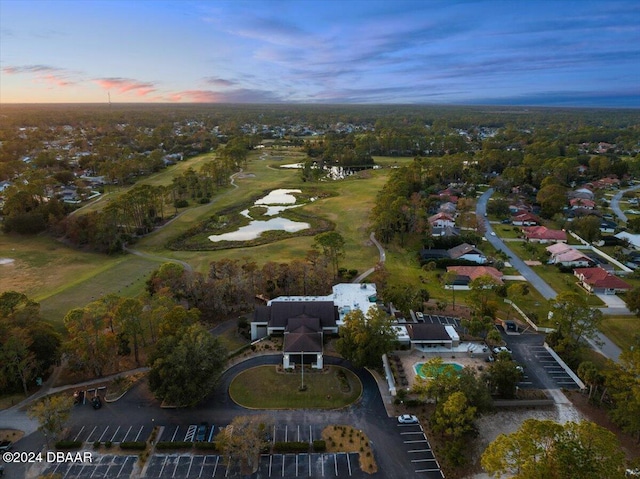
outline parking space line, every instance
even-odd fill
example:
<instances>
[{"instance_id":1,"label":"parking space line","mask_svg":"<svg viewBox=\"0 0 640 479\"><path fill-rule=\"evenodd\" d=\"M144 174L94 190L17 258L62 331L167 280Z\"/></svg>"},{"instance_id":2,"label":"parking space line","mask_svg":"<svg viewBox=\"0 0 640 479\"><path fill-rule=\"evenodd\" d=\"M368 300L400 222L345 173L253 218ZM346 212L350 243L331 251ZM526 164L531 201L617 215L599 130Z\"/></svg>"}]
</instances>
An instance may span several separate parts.
<instances>
[{"instance_id":1,"label":"parking space line","mask_svg":"<svg viewBox=\"0 0 640 479\"><path fill-rule=\"evenodd\" d=\"M126 442L126 439L128 435L132 428L132 426L129 426L129 428L126 433L124 437L122 442Z\"/></svg>"},{"instance_id":2,"label":"parking space line","mask_svg":"<svg viewBox=\"0 0 640 479\"><path fill-rule=\"evenodd\" d=\"M160 472L159 477L162 477L162 474L164 469L166 465L167 459L168 461L168 456L165 456L164 459Z\"/></svg>"},{"instance_id":3,"label":"parking space line","mask_svg":"<svg viewBox=\"0 0 640 479\"><path fill-rule=\"evenodd\" d=\"M90 442L90 440L94 432L97 428L97 426L94 426L94 427L91 432L87 438L87 442Z\"/></svg>"},{"instance_id":4,"label":"parking space line","mask_svg":"<svg viewBox=\"0 0 640 479\"><path fill-rule=\"evenodd\" d=\"M436 462L435 459L418 459L414 460L411 460L412 463L425 462Z\"/></svg>"},{"instance_id":5,"label":"parking space line","mask_svg":"<svg viewBox=\"0 0 640 479\"><path fill-rule=\"evenodd\" d=\"M307 454L308 462L308 468L309 476L310 478L312 474L311 463L311 454Z\"/></svg>"},{"instance_id":6,"label":"parking space line","mask_svg":"<svg viewBox=\"0 0 640 479\"><path fill-rule=\"evenodd\" d=\"M338 472L337 463L336 454L333 454L334 461L335 475L338 476Z\"/></svg>"},{"instance_id":7,"label":"parking space line","mask_svg":"<svg viewBox=\"0 0 640 479\"><path fill-rule=\"evenodd\" d=\"M228 477L228 475L231 463L231 458L229 455L228 460L228 462L229 466L227 468L225 472L225 477Z\"/></svg>"},{"instance_id":8,"label":"parking space line","mask_svg":"<svg viewBox=\"0 0 640 479\"><path fill-rule=\"evenodd\" d=\"M425 469L415 470L416 473L427 472L433 472L437 471L441 472L440 469L436 468L434 469Z\"/></svg>"},{"instance_id":9,"label":"parking space line","mask_svg":"<svg viewBox=\"0 0 640 479\"><path fill-rule=\"evenodd\" d=\"M405 441L402 442L406 444L421 443L427 443L429 442L425 439L421 440Z\"/></svg>"},{"instance_id":10,"label":"parking space line","mask_svg":"<svg viewBox=\"0 0 640 479\"><path fill-rule=\"evenodd\" d=\"M313 441L312 428L310 424L309 426L309 442L312 443Z\"/></svg>"},{"instance_id":11,"label":"parking space line","mask_svg":"<svg viewBox=\"0 0 640 479\"><path fill-rule=\"evenodd\" d=\"M346 455L348 468L349 474L350 477L352 474L351 466L350 461L349 454L347 453Z\"/></svg>"},{"instance_id":12,"label":"parking space line","mask_svg":"<svg viewBox=\"0 0 640 479\"><path fill-rule=\"evenodd\" d=\"M216 477L215 476L217 469L218 464L220 457L221 456L216 456L216 461L215 463L213 472L212 477Z\"/></svg>"},{"instance_id":13,"label":"parking space line","mask_svg":"<svg viewBox=\"0 0 640 479\"><path fill-rule=\"evenodd\" d=\"M92 478L99 465L101 465L102 459L104 459L104 456L97 461L97 464L92 471L89 477L90 478ZM110 466L108 466L106 471L105 472L105 477L107 477L108 471Z\"/></svg>"},{"instance_id":14,"label":"parking space line","mask_svg":"<svg viewBox=\"0 0 640 479\"><path fill-rule=\"evenodd\" d=\"M273 455L269 455L269 477L271 477L272 471L272 465Z\"/></svg>"},{"instance_id":15,"label":"parking space line","mask_svg":"<svg viewBox=\"0 0 640 479\"><path fill-rule=\"evenodd\" d=\"M127 456L120 469L117 477L122 477L122 472L125 466L129 459L129 456ZM135 462L135 459L132 460ZM106 473L105 476L106 478Z\"/></svg>"},{"instance_id":16,"label":"parking space line","mask_svg":"<svg viewBox=\"0 0 640 479\"><path fill-rule=\"evenodd\" d=\"M111 439L111 442L113 442L121 426L118 426L114 434Z\"/></svg>"},{"instance_id":17,"label":"parking space line","mask_svg":"<svg viewBox=\"0 0 640 479\"><path fill-rule=\"evenodd\" d=\"M288 425L285 425L285 442L288 442Z\"/></svg>"},{"instance_id":18,"label":"parking space line","mask_svg":"<svg viewBox=\"0 0 640 479\"><path fill-rule=\"evenodd\" d=\"M420 449L416 450L412 450L406 451L409 453L416 453L427 452L431 452L431 449Z\"/></svg>"},{"instance_id":19,"label":"parking space line","mask_svg":"<svg viewBox=\"0 0 640 479\"><path fill-rule=\"evenodd\" d=\"M402 432L399 434L403 435L420 434L424 434L423 431L416 431L414 432Z\"/></svg>"},{"instance_id":20,"label":"parking space line","mask_svg":"<svg viewBox=\"0 0 640 479\"><path fill-rule=\"evenodd\" d=\"M322 475L324 478L324 453L322 453L321 456L321 467Z\"/></svg>"},{"instance_id":21,"label":"parking space line","mask_svg":"<svg viewBox=\"0 0 640 479\"><path fill-rule=\"evenodd\" d=\"M179 426L177 426L172 437L171 442L174 442L179 428Z\"/></svg>"},{"instance_id":22,"label":"parking space line","mask_svg":"<svg viewBox=\"0 0 640 479\"><path fill-rule=\"evenodd\" d=\"M102 439L104 435L108 430L110 426L107 426L106 428L98 440L98 441L102 442Z\"/></svg>"},{"instance_id":23,"label":"parking space line","mask_svg":"<svg viewBox=\"0 0 640 479\"><path fill-rule=\"evenodd\" d=\"M66 479L67 475L68 476L71 469L71 465L67 465L69 466L65 473L63 477L63 479Z\"/></svg>"},{"instance_id":24,"label":"parking space line","mask_svg":"<svg viewBox=\"0 0 640 479\"><path fill-rule=\"evenodd\" d=\"M82 474L83 471L86 466L86 462L85 464L84 462L77 476L79 477L83 477Z\"/></svg>"},{"instance_id":25,"label":"parking space line","mask_svg":"<svg viewBox=\"0 0 640 479\"><path fill-rule=\"evenodd\" d=\"M300 442L300 426L298 423L297 428L297 442Z\"/></svg>"},{"instance_id":26,"label":"parking space line","mask_svg":"<svg viewBox=\"0 0 640 479\"><path fill-rule=\"evenodd\" d=\"M215 426L213 425L212 424L208 438L208 442L213 442L213 438Z\"/></svg>"},{"instance_id":27,"label":"parking space line","mask_svg":"<svg viewBox=\"0 0 640 479\"><path fill-rule=\"evenodd\" d=\"M296 478L298 475L298 470L299 460L299 456L297 453L295 456L295 462Z\"/></svg>"},{"instance_id":28,"label":"parking space line","mask_svg":"<svg viewBox=\"0 0 640 479\"><path fill-rule=\"evenodd\" d=\"M206 455L203 455L203 461L201 465L201 468L199 473L198 478L201 478L205 462L206 462ZM199 457L198 455L197 457Z\"/></svg>"},{"instance_id":29,"label":"parking space line","mask_svg":"<svg viewBox=\"0 0 640 479\"><path fill-rule=\"evenodd\" d=\"M190 472L192 465L194 457L195 456L191 456L191 458L187 473L187 478L190 474Z\"/></svg>"},{"instance_id":30,"label":"parking space line","mask_svg":"<svg viewBox=\"0 0 640 479\"><path fill-rule=\"evenodd\" d=\"M144 427L145 426L141 426L141 427L136 437L135 441L137 442L142 431Z\"/></svg>"},{"instance_id":31,"label":"parking space line","mask_svg":"<svg viewBox=\"0 0 640 479\"><path fill-rule=\"evenodd\" d=\"M178 455L177 458L174 468L174 470L171 477L174 478L175 476L176 471L179 464L180 459L180 455Z\"/></svg>"},{"instance_id":32,"label":"parking space line","mask_svg":"<svg viewBox=\"0 0 640 479\"><path fill-rule=\"evenodd\" d=\"M85 426L82 426L82 427L76 436L75 435L74 441L77 441L78 439L78 438L82 432L84 430Z\"/></svg>"},{"instance_id":33,"label":"parking space line","mask_svg":"<svg viewBox=\"0 0 640 479\"><path fill-rule=\"evenodd\" d=\"M285 461L286 457L283 453L282 458L282 477L284 477L285 467Z\"/></svg>"}]
</instances>

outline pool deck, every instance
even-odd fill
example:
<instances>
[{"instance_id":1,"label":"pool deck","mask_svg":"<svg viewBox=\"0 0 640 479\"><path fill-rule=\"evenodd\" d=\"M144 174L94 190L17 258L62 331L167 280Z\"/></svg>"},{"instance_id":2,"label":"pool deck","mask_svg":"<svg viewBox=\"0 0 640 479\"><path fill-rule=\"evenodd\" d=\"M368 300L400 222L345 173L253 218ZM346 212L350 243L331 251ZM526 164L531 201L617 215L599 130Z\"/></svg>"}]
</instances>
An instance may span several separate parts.
<instances>
[{"instance_id":1,"label":"pool deck","mask_svg":"<svg viewBox=\"0 0 640 479\"><path fill-rule=\"evenodd\" d=\"M464 367L470 367L479 372L486 368L488 364L485 360L487 354L479 355L478 354L472 355L465 350L464 355L459 351L446 350L438 351L434 351L431 347L429 352L425 352L415 349L407 351L396 351L395 355L399 357L408 382L408 388L412 388L416 380L416 375L414 367L416 363L423 363L435 357L441 357L444 363L457 363Z\"/></svg>"}]
</instances>

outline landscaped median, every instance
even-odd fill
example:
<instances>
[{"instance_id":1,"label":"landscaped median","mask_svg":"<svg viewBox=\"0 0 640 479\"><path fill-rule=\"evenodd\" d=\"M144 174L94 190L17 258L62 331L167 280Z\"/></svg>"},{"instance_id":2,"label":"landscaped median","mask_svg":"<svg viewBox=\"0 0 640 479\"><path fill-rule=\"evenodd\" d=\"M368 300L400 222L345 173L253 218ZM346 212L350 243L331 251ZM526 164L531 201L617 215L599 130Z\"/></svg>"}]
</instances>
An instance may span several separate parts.
<instances>
[{"instance_id":1,"label":"landscaped median","mask_svg":"<svg viewBox=\"0 0 640 479\"><path fill-rule=\"evenodd\" d=\"M230 396L236 403L246 408L265 409L302 409L306 408L327 409L333 409L347 406L358 400L362 393L362 384L357 376L347 369L337 366L329 366L320 371L305 368L304 377L299 369L286 372L277 366L269 365L252 368L242 372L233 379L229 389Z\"/></svg>"}]
</instances>

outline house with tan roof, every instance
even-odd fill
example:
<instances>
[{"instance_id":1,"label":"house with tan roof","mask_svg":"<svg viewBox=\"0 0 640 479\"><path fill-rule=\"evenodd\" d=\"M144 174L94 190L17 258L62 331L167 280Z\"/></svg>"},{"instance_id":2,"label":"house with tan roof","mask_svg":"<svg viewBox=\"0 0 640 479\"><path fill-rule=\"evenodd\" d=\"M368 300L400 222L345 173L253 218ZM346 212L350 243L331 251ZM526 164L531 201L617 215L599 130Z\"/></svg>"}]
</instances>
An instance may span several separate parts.
<instances>
[{"instance_id":1,"label":"house with tan roof","mask_svg":"<svg viewBox=\"0 0 640 479\"><path fill-rule=\"evenodd\" d=\"M449 284L444 287L447 289L464 290L468 290L470 282L482 276L489 276L495 280L498 284L503 284L503 273L493 267L483 266L447 266L447 272L453 272L457 275L453 283Z\"/></svg>"},{"instance_id":2,"label":"house with tan roof","mask_svg":"<svg viewBox=\"0 0 640 479\"><path fill-rule=\"evenodd\" d=\"M453 216L444 212L440 212L428 218L428 220L432 228L436 227L440 228L451 227L455 227L455 220Z\"/></svg>"},{"instance_id":3,"label":"house with tan roof","mask_svg":"<svg viewBox=\"0 0 640 479\"><path fill-rule=\"evenodd\" d=\"M448 254L451 259L458 260L462 260L469 261L480 264L484 264L488 261L487 258L482 251L481 251L474 246L467 243L462 244L448 250Z\"/></svg>"},{"instance_id":4,"label":"house with tan roof","mask_svg":"<svg viewBox=\"0 0 640 479\"><path fill-rule=\"evenodd\" d=\"M588 267L593 265L593 260L578 250L565 244L557 243L546 248L547 252L551 253L551 257L549 264L561 265L567 267L581 268Z\"/></svg>"}]
</instances>

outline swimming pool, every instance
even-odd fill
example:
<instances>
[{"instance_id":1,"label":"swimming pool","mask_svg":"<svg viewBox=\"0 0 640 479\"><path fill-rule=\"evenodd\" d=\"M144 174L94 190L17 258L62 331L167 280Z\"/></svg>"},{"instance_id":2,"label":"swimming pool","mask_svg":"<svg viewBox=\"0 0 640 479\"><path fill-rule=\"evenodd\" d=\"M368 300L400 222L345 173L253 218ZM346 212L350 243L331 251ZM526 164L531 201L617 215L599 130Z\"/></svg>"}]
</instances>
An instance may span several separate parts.
<instances>
[{"instance_id":1,"label":"swimming pool","mask_svg":"<svg viewBox=\"0 0 640 479\"><path fill-rule=\"evenodd\" d=\"M416 375L426 379L428 377L423 370L423 366L426 364L421 362L414 364L414 368ZM443 363L438 372L442 371L446 367L451 365L456 372L461 371L464 367L458 363L452 362Z\"/></svg>"}]
</instances>

